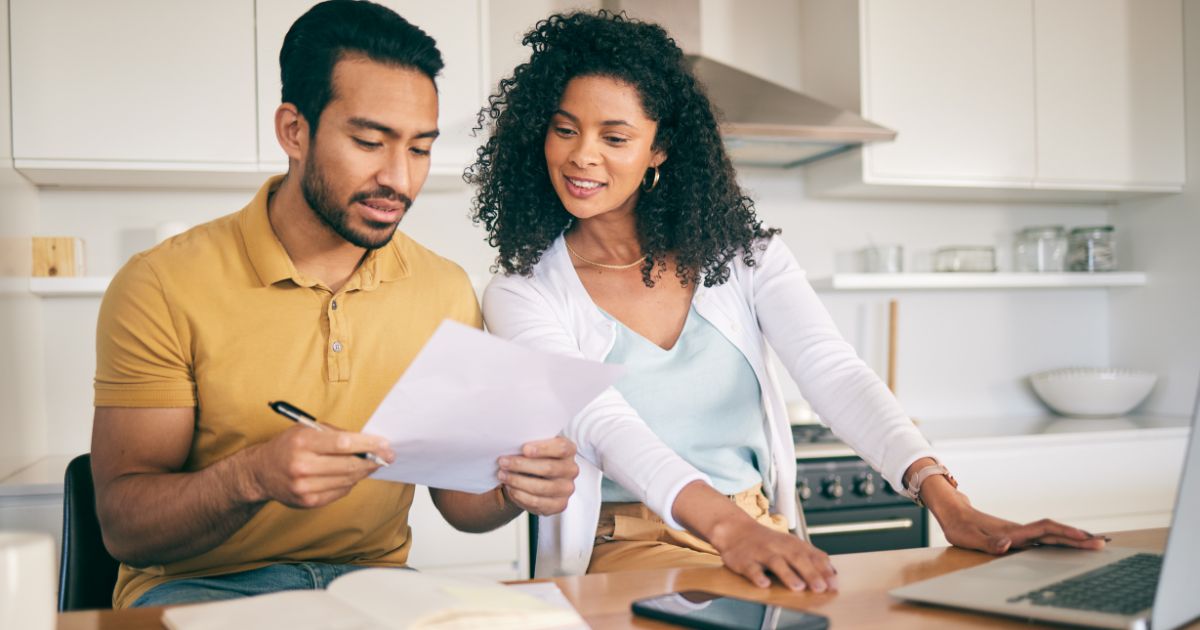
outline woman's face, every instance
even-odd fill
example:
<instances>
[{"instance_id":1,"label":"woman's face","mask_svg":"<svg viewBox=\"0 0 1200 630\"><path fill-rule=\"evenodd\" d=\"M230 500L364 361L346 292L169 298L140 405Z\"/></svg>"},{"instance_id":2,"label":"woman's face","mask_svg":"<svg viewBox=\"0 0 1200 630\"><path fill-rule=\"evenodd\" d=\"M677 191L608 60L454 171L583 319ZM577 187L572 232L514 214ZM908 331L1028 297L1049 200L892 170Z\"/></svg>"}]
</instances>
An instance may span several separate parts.
<instances>
[{"instance_id":1,"label":"woman's face","mask_svg":"<svg viewBox=\"0 0 1200 630\"><path fill-rule=\"evenodd\" d=\"M551 118L544 145L549 176L557 195L568 212L580 220L613 212L632 213L647 169L662 163L667 155L652 148L658 124L647 117L642 108L639 93L632 85L608 77L585 76L572 79L567 85L557 110Z\"/></svg>"}]
</instances>

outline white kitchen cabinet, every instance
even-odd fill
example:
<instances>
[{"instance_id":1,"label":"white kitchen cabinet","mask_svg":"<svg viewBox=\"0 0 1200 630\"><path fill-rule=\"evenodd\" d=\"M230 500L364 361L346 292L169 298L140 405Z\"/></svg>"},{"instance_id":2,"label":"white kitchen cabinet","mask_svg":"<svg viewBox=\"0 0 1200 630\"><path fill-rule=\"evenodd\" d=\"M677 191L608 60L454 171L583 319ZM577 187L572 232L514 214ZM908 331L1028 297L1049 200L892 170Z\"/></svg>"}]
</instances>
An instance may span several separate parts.
<instances>
[{"instance_id":1,"label":"white kitchen cabinet","mask_svg":"<svg viewBox=\"0 0 1200 630\"><path fill-rule=\"evenodd\" d=\"M805 29L805 89L815 96L861 112L867 118L899 132L894 143L877 143L806 167L806 191L815 196L1093 201L1151 193L1180 192L1184 181L1181 0L917 0L901 3L873 0L841 4L807 0L804 19L855 25L852 38L817 37ZM834 76L822 65L823 58L857 59L858 76Z\"/></svg>"},{"instance_id":2,"label":"white kitchen cabinet","mask_svg":"<svg viewBox=\"0 0 1200 630\"><path fill-rule=\"evenodd\" d=\"M10 5L13 129L13 151L17 168L41 183L64 183L55 176L92 169L101 173L96 183L104 183L103 173L144 172L151 183L155 173L180 171L243 172L256 170L255 109L253 4L239 0L214 0L198 3L129 0L117 3L95 3L66 0L13 0Z\"/></svg>"},{"instance_id":3,"label":"white kitchen cabinet","mask_svg":"<svg viewBox=\"0 0 1200 630\"><path fill-rule=\"evenodd\" d=\"M899 131L895 141L871 145L864 155L864 172L873 183L919 181L935 178L950 181L1028 186L1035 177L1033 49L1029 3L1010 0L911 0L907 2L868 2L863 4L862 105L864 117Z\"/></svg>"},{"instance_id":4,"label":"white kitchen cabinet","mask_svg":"<svg viewBox=\"0 0 1200 630\"><path fill-rule=\"evenodd\" d=\"M528 579L529 573L528 516L522 513L510 523L494 531L481 534L459 532L446 523L431 501L427 487L417 487L409 519L413 540L408 564L421 571L445 574L478 576L498 580Z\"/></svg>"},{"instance_id":5,"label":"white kitchen cabinet","mask_svg":"<svg viewBox=\"0 0 1200 630\"><path fill-rule=\"evenodd\" d=\"M83 3L70 0L15 0L11 7L14 156L17 169L37 184L95 187L183 187L256 188L267 173L282 172L288 165L274 135L274 111L280 102L279 53L284 35L293 21L313 4L313 0L216 0L200 3L130 0L118 3ZM435 144L428 189L461 188L461 170L472 160L478 140L470 135L486 93L484 63L486 6L483 0L449 0L437 3L391 0L384 2L437 39L446 66L438 80L441 135Z\"/></svg>"},{"instance_id":6,"label":"white kitchen cabinet","mask_svg":"<svg viewBox=\"0 0 1200 630\"><path fill-rule=\"evenodd\" d=\"M961 490L970 497L973 505L984 511L1013 521L1026 522L1048 517L1090 531L1098 532L1169 526L1187 442L1187 427L1088 433L1073 433L932 441L939 457L958 478ZM930 519L930 545L947 544L938 524Z\"/></svg>"},{"instance_id":7,"label":"white kitchen cabinet","mask_svg":"<svg viewBox=\"0 0 1200 630\"><path fill-rule=\"evenodd\" d=\"M1184 181L1182 10L1178 0L1034 0L1038 137L1037 184L1048 187L1179 189Z\"/></svg>"},{"instance_id":8,"label":"white kitchen cabinet","mask_svg":"<svg viewBox=\"0 0 1200 630\"><path fill-rule=\"evenodd\" d=\"M474 158L474 148L480 141L470 135L477 113L484 103L486 87L482 52L486 47L482 39L483 0L446 0L434 3L411 0L382 0L381 4L391 8L435 39L446 66L437 80L439 95L439 127L441 134L434 144L432 177L460 178L462 169ZM312 0L258 0L255 5L257 31L258 131L258 158L265 168L283 171L287 168L286 157L277 141L274 128L274 113L281 101L279 55L285 34L293 22L313 4Z\"/></svg>"}]
</instances>

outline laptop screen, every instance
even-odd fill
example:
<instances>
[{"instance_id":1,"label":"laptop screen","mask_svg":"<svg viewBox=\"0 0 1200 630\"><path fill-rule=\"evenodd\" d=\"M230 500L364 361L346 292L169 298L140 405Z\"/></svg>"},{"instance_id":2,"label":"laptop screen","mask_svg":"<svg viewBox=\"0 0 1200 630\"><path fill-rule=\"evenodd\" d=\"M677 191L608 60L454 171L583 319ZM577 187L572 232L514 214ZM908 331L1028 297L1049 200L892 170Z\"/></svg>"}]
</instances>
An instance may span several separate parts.
<instances>
[{"instance_id":1,"label":"laptop screen","mask_svg":"<svg viewBox=\"0 0 1200 630\"><path fill-rule=\"evenodd\" d=\"M1200 416L1200 395L1195 407L1176 504L1151 617L1151 628L1174 628L1200 616L1200 597L1196 596L1196 585L1200 580L1200 431L1197 427Z\"/></svg>"}]
</instances>

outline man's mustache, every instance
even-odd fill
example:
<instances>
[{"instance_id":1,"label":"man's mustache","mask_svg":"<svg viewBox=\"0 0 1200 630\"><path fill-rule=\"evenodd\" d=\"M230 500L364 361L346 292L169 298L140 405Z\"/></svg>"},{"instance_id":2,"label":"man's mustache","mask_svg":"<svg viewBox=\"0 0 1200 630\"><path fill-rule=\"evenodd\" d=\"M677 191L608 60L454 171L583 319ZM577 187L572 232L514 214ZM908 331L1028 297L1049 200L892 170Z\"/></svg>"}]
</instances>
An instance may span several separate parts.
<instances>
[{"instance_id":1,"label":"man's mustache","mask_svg":"<svg viewBox=\"0 0 1200 630\"><path fill-rule=\"evenodd\" d=\"M384 187L373 191L356 193L351 199L351 203L362 202L371 199L382 199L403 204L406 213L414 202L407 196L396 192L392 189Z\"/></svg>"}]
</instances>

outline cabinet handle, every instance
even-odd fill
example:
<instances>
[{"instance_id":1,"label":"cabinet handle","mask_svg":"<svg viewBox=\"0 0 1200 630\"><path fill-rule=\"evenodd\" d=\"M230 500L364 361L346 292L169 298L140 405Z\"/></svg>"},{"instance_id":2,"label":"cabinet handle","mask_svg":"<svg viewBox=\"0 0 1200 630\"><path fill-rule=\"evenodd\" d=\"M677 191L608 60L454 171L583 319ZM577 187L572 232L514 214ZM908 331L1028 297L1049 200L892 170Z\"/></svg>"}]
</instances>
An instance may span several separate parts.
<instances>
[{"instance_id":1,"label":"cabinet handle","mask_svg":"<svg viewBox=\"0 0 1200 630\"><path fill-rule=\"evenodd\" d=\"M905 529L911 528L915 522L911 519L898 519L841 524L809 526L807 532L809 536L832 534L859 533Z\"/></svg>"}]
</instances>

